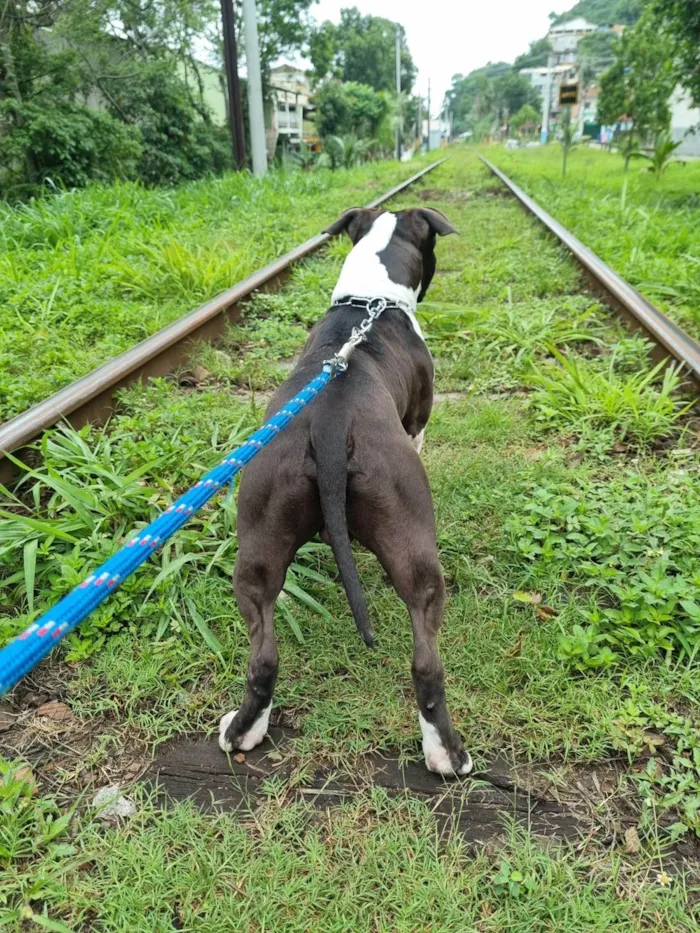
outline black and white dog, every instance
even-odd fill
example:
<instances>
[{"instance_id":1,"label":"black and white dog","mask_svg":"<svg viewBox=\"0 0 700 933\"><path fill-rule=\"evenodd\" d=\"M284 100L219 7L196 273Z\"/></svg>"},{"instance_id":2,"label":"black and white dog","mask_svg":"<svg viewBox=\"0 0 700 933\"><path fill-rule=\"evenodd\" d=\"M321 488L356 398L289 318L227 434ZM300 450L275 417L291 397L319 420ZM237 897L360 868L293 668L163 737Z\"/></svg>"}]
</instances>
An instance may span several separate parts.
<instances>
[{"instance_id":1,"label":"black and white dog","mask_svg":"<svg viewBox=\"0 0 700 933\"><path fill-rule=\"evenodd\" d=\"M252 469L244 471L240 485L238 511L239 550L234 580L238 604L249 630L251 645L246 694L241 707L221 718L219 742L224 751L251 749L263 741L268 725L279 660L273 622L274 605L284 584L286 572L300 546L318 534L331 545L358 629L368 646L373 644L367 607L349 542L353 537L377 556L410 613L414 637L413 676L427 768L445 775L468 775L473 764L452 724L446 705L443 666L435 645L445 606L445 588L437 551L435 521L429 485L419 454L433 399L433 363L414 312L435 274L435 238L456 232L442 213L428 208L396 212L351 208L326 230L332 235L346 231L354 245L346 259L327 314L314 326L296 369L274 395L265 413L268 419L320 371L324 361L332 357L368 312L348 303L349 298L384 298L390 303L354 355L349 366L272 444L260 452Z\"/></svg>"}]
</instances>

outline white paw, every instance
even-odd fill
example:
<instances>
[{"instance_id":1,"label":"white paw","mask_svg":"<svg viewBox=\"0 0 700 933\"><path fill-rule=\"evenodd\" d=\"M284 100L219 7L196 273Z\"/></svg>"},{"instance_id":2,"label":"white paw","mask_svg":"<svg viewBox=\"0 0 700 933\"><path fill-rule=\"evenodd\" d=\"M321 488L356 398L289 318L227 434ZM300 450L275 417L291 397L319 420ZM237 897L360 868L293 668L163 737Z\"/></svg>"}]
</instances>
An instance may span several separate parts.
<instances>
[{"instance_id":1,"label":"white paw","mask_svg":"<svg viewBox=\"0 0 700 933\"><path fill-rule=\"evenodd\" d=\"M419 712L419 719L422 735L422 744L426 767L432 772L444 775L455 775L464 776L471 772L473 765L471 758L467 752L465 761L456 772L449 755L442 742L437 728L429 722Z\"/></svg>"},{"instance_id":2,"label":"white paw","mask_svg":"<svg viewBox=\"0 0 700 933\"><path fill-rule=\"evenodd\" d=\"M248 732L244 734L238 742L236 747L240 750L246 752L261 744L268 730L269 720L272 707L272 702L253 724ZM219 745L222 751L227 752L233 751L233 745L226 738L226 731L239 710L233 710L221 718L219 729Z\"/></svg>"},{"instance_id":3,"label":"white paw","mask_svg":"<svg viewBox=\"0 0 700 933\"><path fill-rule=\"evenodd\" d=\"M420 455L423 447L425 435L425 427L418 435L412 438L412 442L418 454Z\"/></svg>"}]
</instances>

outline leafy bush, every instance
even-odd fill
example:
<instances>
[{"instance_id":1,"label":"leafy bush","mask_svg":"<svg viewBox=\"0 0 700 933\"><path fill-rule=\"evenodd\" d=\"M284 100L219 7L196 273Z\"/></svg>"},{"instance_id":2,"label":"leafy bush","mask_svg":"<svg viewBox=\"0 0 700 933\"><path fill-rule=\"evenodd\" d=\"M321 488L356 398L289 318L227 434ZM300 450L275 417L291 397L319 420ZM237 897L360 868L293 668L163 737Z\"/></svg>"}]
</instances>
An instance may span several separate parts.
<instances>
[{"instance_id":1,"label":"leafy bush","mask_svg":"<svg viewBox=\"0 0 700 933\"><path fill-rule=\"evenodd\" d=\"M342 83L335 81L330 81L323 84L313 97L317 110L317 130L321 137L347 135L351 134L364 137L377 137L380 126L390 110L389 98L384 93L375 91L371 86L354 82Z\"/></svg>"},{"instance_id":2,"label":"leafy bush","mask_svg":"<svg viewBox=\"0 0 700 933\"><path fill-rule=\"evenodd\" d=\"M35 182L49 181L59 187L82 187L93 179L110 180L135 177L138 163L142 156L141 136L137 128L122 123L108 114L94 112L79 104L62 103L47 110L43 106L27 102L20 106L10 99L0 103L0 164L5 164L6 170L3 186L10 190L24 184L24 152L32 152L37 172ZM12 133L3 133L3 125L8 126L11 119L17 126Z\"/></svg>"},{"instance_id":3,"label":"leafy bush","mask_svg":"<svg viewBox=\"0 0 700 933\"><path fill-rule=\"evenodd\" d=\"M591 593L596 603L585 624L561 637L561 656L579 668L607 666L622 652L650 657L660 650L677 653L681 657L692 657L700 646L700 569L696 558L700 547L700 472L696 467L655 475L626 471L606 481L584 480L568 486L532 489L508 524L512 548L531 565L525 585L548 587L563 584Z\"/></svg>"},{"instance_id":4,"label":"leafy bush","mask_svg":"<svg viewBox=\"0 0 700 933\"><path fill-rule=\"evenodd\" d=\"M226 127L216 127L195 108L186 85L176 74L174 63L158 61L142 68L138 81L120 82L113 96L112 112L137 127L141 135L141 155L137 165L138 176L148 184L174 184L185 180L199 178L208 174L219 174L232 167L230 141Z\"/></svg>"}]
</instances>

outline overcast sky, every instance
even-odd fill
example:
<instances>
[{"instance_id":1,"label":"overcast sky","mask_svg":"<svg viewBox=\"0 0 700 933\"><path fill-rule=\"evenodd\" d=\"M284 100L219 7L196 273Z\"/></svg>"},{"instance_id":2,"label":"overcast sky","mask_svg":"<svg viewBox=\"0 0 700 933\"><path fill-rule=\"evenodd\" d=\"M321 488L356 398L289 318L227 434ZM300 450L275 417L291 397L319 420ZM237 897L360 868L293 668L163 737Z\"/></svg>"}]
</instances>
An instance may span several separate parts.
<instances>
[{"instance_id":1,"label":"overcast sky","mask_svg":"<svg viewBox=\"0 0 700 933\"><path fill-rule=\"evenodd\" d=\"M321 0L311 7L311 13L318 22L328 19L338 23L341 8L357 6L364 15L370 14L401 22L406 30L408 46L419 71L414 92L426 96L429 77L431 81L433 109L436 113L454 74L466 74L490 61L512 61L519 54L527 50L529 42L545 35L549 26L548 13L560 13L573 7L575 0L468 0Z\"/></svg>"}]
</instances>

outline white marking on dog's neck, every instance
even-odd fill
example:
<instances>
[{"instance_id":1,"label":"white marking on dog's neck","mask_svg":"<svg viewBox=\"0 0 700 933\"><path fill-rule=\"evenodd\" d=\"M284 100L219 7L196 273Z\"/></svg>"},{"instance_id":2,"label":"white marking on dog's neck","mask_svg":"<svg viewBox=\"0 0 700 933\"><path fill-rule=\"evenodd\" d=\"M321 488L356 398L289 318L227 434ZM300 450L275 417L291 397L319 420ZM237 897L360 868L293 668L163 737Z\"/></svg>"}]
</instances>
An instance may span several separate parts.
<instances>
[{"instance_id":1,"label":"white marking on dog's neck","mask_svg":"<svg viewBox=\"0 0 700 933\"><path fill-rule=\"evenodd\" d=\"M422 331L415 315L420 287L420 283L415 290L390 280L387 269L380 260L378 254L388 246L397 224L397 217L389 212L383 212L373 223L369 231L353 248L345 260L341 273L332 295L333 302L349 297L371 298L380 297L401 302L407 306L407 314L416 333L422 338Z\"/></svg>"}]
</instances>

